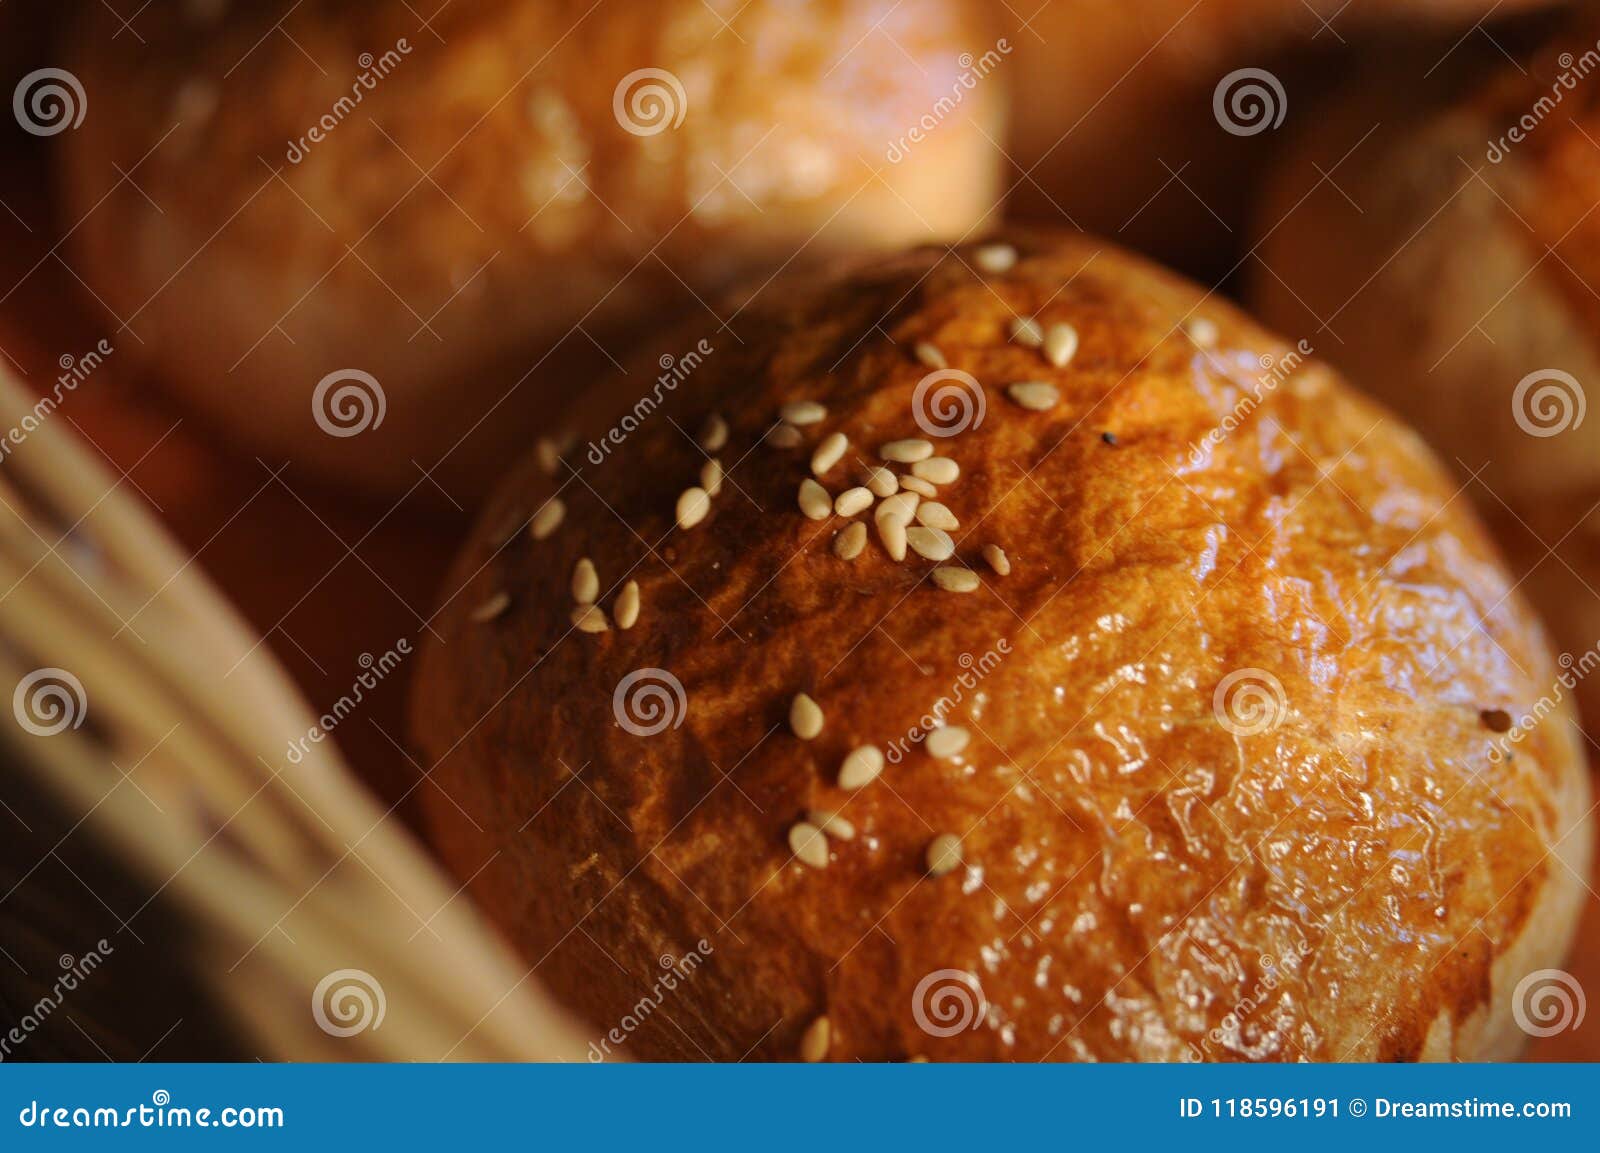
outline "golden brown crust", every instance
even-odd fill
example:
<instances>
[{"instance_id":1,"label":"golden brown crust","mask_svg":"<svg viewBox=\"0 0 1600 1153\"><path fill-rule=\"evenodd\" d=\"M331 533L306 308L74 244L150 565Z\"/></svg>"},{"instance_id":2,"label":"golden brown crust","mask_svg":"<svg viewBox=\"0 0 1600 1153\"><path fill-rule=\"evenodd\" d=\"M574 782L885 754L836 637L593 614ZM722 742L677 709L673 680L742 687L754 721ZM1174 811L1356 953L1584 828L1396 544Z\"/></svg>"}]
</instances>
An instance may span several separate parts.
<instances>
[{"instance_id":1,"label":"golden brown crust","mask_svg":"<svg viewBox=\"0 0 1600 1153\"><path fill-rule=\"evenodd\" d=\"M1583 418L1584 392L1600 374L1600 306L1587 286L1600 280L1600 221L1592 211L1600 184L1600 159L1591 142L1600 132L1600 101L1580 71L1600 66L1600 20L1578 19L1512 66L1495 55L1492 73L1441 74L1426 85L1400 85L1395 78L1412 74L1407 60L1380 65L1364 76L1297 141L1268 186L1256 232L1263 238L1251 277L1250 298L1268 322L1291 334L1304 334L1356 380L1415 424L1469 482L1470 497L1480 502L1561 647L1576 656L1600 644L1595 588L1600 586L1600 523L1589 518L1600 495L1600 422ZM1600 681L1580 687L1590 721L1600 718Z\"/></svg>"},{"instance_id":2,"label":"golden brown crust","mask_svg":"<svg viewBox=\"0 0 1600 1153\"><path fill-rule=\"evenodd\" d=\"M830 1059L1252 1059L1478 1057L1505 1011L1496 964L1555 964L1572 926L1570 883L1551 846L1587 867L1586 785L1564 706L1522 735L1508 764L1490 760L1497 710L1523 717L1555 674L1538 626L1514 592L1479 526L1415 435L1236 311L1174 277L1092 239L1027 233L1012 271L976 273L977 253L920 250L760 302L609 454L573 451L559 488L566 519L542 541L515 531L555 487L530 460L506 480L456 567L441 634L423 653L413 723L437 789L427 803L436 846L554 990L604 1032L632 1013L625 1041L643 1057L793 1057L814 1018L830 1018ZM807 520L796 500L814 446L841 431L851 447L822 483L837 495L888 440L915 436L920 342L982 383L985 418L936 444L962 471L939 495L959 521L957 562L981 574L977 592L943 592L916 553L896 564L874 536L853 561L831 550L846 519ZM675 499L702 467L693 435L712 411L727 418L726 481L702 524L675 528ZM622 581L638 581L643 608L631 630L574 631L569 580L579 558L594 559L608 616ZM794 859L789 830L813 809L839 809L855 827L820 871ZM1074 325L1080 346L1064 368L1006 336L1016 316ZM845 753L868 743L896 752L880 778L852 793L835 783ZM757 443L797 399L827 408L796 450ZM972 740L950 760L910 738L939 709ZM704 939L710 956L653 1009L659 957L681 957ZM666 689L667 721L627 709L625 678L641 669ZM821 735L803 742L787 726L791 697L804 690L826 714ZM1046 412L1021 408L1002 387L1021 379L1054 383L1062 400ZM962 866L928 876L928 845L942 832L962 837ZM977 987L988 1009L973 1028L935 1037L937 1029ZM988 543L1005 548L1011 572L998 577L978 557ZM511 606L487 624L469 616L499 590Z\"/></svg>"},{"instance_id":3,"label":"golden brown crust","mask_svg":"<svg viewBox=\"0 0 1600 1153\"><path fill-rule=\"evenodd\" d=\"M999 86L969 93L901 164L886 160L888 141L953 90L961 53L988 43L974 4L948 0L903 9L875 0L827 0L796 22L791 5L759 0L722 15L696 0L632 7L563 0L502 0L445 6L426 26L405 4L213 5L226 16L197 21L190 5L149 5L128 36L105 5L91 4L75 64L97 111L67 142L65 183L81 266L94 293L143 340L129 342L196 406L253 446L380 489L407 486L470 431L473 439L451 453L443 481L459 495L494 478L543 412L628 349L641 328L703 307L703 298L738 275L766 274L787 260L964 233L998 203ZM386 393L386 418L354 442L324 435L311 420L311 390L327 373L353 367L374 375Z\"/></svg>"}]
</instances>

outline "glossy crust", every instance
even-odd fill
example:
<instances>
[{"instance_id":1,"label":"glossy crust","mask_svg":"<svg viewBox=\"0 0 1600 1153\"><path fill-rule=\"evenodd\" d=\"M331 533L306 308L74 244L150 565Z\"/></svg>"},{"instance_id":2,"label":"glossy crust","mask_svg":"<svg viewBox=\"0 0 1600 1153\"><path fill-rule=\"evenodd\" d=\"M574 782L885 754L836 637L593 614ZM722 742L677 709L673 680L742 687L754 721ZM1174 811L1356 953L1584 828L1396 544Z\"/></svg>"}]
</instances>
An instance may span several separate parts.
<instances>
[{"instance_id":1,"label":"glossy crust","mask_svg":"<svg viewBox=\"0 0 1600 1153\"><path fill-rule=\"evenodd\" d=\"M250 446L377 489L405 488L448 453L439 480L460 499L496 478L552 406L628 352L641 330L689 311L706 317L704 299L737 276L766 275L787 261L965 233L998 204L1001 87L968 93L900 164L886 160L887 144L953 90L962 52L993 39L966 0L938 0L905 8L875 0L834 0L807 6L805 20L779 0L719 7L694 0L596 6L586 0L491 0L442 6L426 26L408 5L311 0L301 3L161 5L143 7L129 36L106 4L89 4L74 64L98 113L66 139L65 182L78 268L161 380ZM312 420L311 390L328 373L355 367L376 377L386 396L385 419L357 438L329 437Z\"/></svg>"},{"instance_id":2,"label":"glossy crust","mask_svg":"<svg viewBox=\"0 0 1600 1153\"><path fill-rule=\"evenodd\" d=\"M1070 220L1078 227L1101 232L1211 279L1231 272L1248 219L1252 188L1276 152L1282 134L1303 121L1332 76L1342 77L1375 42L1445 36L1428 59L1442 57L1462 30L1483 19L1501 22L1519 13L1551 6L1548 0L1235 0L1148 0L1112 5L1100 0L1051 0L1003 8L1014 21L1007 34L1016 48L1009 71L1017 97L1009 155L1030 176L1019 183L1009 210L1037 220ZM1266 92L1269 120L1281 110L1286 120L1279 128L1268 127L1247 100L1250 79L1239 79L1224 91L1246 102L1235 117L1243 132L1227 132L1214 114L1214 90L1235 69L1268 70L1280 82L1281 96Z\"/></svg>"},{"instance_id":3,"label":"glossy crust","mask_svg":"<svg viewBox=\"0 0 1600 1153\"><path fill-rule=\"evenodd\" d=\"M1497 526L1518 576L1529 574L1527 591L1553 628L1559 646L1577 657L1600 644L1600 520L1592 515L1600 498L1600 422L1584 415L1584 389L1600 376L1600 304L1590 286L1600 283L1600 156L1591 142L1600 136L1600 98L1578 70L1600 66L1600 21L1590 17L1575 22L1512 65L1495 56L1493 73L1442 74L1428 83L1405 84L1414 71L1403 60L1381 63L1359 79L1297 140L1268 185L1256 231L1262 238L1248 293L1265 320L1288 333L1307 336L1354 379L1409 418L1470 481L1469 490ZM1579 686L1590 722L1600 721L1600 680ZM1321 178L1337 162L1336 190Z\"/></svg>"},{"instance_id":4,"label":"glossy crust","mask_svg":"<svg viewBox=\"0 0 1600 1153\"><path fill-rule=\"evenodd\" d=\"M830 1019L829 1059L1372 1059L1506 1056L1518 1047L1509 991L1524 974L1563 957L1588 861L1587 785L1565 705L1520 736L1509 763L1491 761L1496 713L1529 714L1555 674L1542 637L1475 520L1418 438L1318 365L1196 287L1091 238L1014 235L1022 259L1008 273L975 273L976 253L921 250L783 293L741 314L738 343L717 349L608 455L573 452L560 491L567 517L544 541L516 530L554 487L533 461L509 476L456 567L437 642L422 653L413 726L436 788L426 804L435 845L557 994L643 1057L793 1058L815 1017ZM831 551L846 519L802 516L796 498L813 445L840 430L852 447L822 482L838 494L886 441L914 436L919 341L983 384L984 420L936 444L962 471L939 495L959 519L957 562L981 574L976 592L943 592L920 557L893 563L875 537L854 561ZM704 523L675 528L674 501L704 460L689 434L713 411L726 416L728 477ZM583 556L596 563L607 615L624 578L640 583L643 611L632 630L573 631L569 577ZM786 835L809 809L840 809L857 830L819 870L794 859ZM1005 335L1014 316L1074 324L1081 345L1061 369ZM759 443L784 403L809 398L828 410L795 450ZM835 783L847 751L904 742L879 779L853 793ZM907 738L944 699L944 722L969 729L972 743L950 760ZM786 724L791 697L803 690L822 706L823 732L804 742ZM1052 381L1062 401L1043 413L1014 404L1003 383ZM930 877L925 853L942 832L963 837L963 867ZM702 939L710 956L668 994L652 984ZM665 690L657 715L625 678L638 670ZM971 1028L935 1036L960 1015L980 987L986 1009ZM1007 550L1011 574L997 577L978 556L988 543ZM511 606L486 624L469 616L501 590ZM1281 384L1261 385L1267 357L1285 372Z\"/></svg>"}]
</instances>

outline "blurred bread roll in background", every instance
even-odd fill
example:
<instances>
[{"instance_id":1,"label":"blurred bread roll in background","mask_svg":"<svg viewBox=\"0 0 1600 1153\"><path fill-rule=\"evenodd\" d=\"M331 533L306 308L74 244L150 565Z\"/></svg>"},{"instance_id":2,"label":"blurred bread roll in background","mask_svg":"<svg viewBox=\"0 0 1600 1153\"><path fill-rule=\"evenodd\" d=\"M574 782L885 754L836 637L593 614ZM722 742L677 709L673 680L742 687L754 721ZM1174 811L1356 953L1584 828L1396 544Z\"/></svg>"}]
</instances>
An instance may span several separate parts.
<instances>
[{"instance_id":1,"label":"blurred bread roll in background","mask_svg":"<svg viewBox=\"0 0 1600 1153\"><path fill-rule=\"evenodd\" d=\"M577 0L493 0L448 6L425 21L406 4L287 3L138 5L88 4L73 60L95 114L65 139L64 182L77 269L155 377L249 448L379 492L424 485L421 469L463 503L544 426L547 413L627 351L641 330L691 310L721 328L705 300L734 277L761 277L833 254L964 234L997 205L1003 96L999 85L961 91L959 57L992 42L975 3L836 0L798 10L778 0L593 5ZM895 163L890 144L955 90L959 104ZM314 414L313 390L330 379Z\"/></svg>"},{"instance_id":2,"label":"blurred bread roll in background","mask_svg":"<svg viewBox=\"0 0 1600 1153\"><path fill-rule=\"evenodd\" d=\"M1251 185L1273 155L1280 115L1306 116L1331 79L1349 67L1349 55L1375 41L1433 33L1455 33L1487 18L1500 19L1551 5L1549 0L1160 0L1118 4L1095 0L1048 0L1011 8L1007 37L1015 46L1011 76L1017 97L1009 153L1020 173L1012 202L1014 212L1106 234L1201 276L1219 277L1229 272L1247 227Z\"/></svg>"},{"instance_id":3,"label":"blurred bread roll in background","mask_svg":"<svg viewBox=\"0 0 1600 1153\"><path fill-rule=\"evenodd\" d=\"M1514 567L1574 660L1600 645L1600 423L1585 412L1600 374L1600 20L1587 15L1509 61L1493 51L1424 76L1425 62L1397 56L1376 64L1313 118L1269 182L1257 227L1260 258L1251 269L1249 297L1264 317L1286 333L1308 338L1318 351L1416 424L1468 483L1468 494L1494 523ZM1577 686L1592 724L1600 719L1600 677Z\"/></svg>"}]
</instances>

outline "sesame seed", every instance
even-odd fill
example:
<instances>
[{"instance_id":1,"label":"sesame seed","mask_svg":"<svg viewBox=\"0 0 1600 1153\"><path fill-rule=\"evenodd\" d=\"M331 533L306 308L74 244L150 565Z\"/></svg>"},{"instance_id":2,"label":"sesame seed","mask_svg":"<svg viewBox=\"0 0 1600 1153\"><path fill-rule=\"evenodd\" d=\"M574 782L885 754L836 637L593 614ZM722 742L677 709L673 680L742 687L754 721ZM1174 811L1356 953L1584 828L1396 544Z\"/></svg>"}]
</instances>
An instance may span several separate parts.
<instances>
[{"instance_id":1,"label":"sesame seed","mask_svg":"<svg viewBox=\"0 0 1600 1153\"><path fill-rule=\"evenodd\" d=\"M883 498L891 496L898 491L899 481L893 471L885 467L879 466L874 466L868 469L864 484L876 497Z\"/></svg>"},{"instance_id":2,"label":"sesame seed","mask_svg":"<svg viewBox=\"0 0 1600 1153\"><path fill-rule=\"evenodd\" d=\"M954 530L959 528L959 522L955 515L943 504L935 501L924 501L918 505L915 516L922 525L935 529Z\"/></svg>"},{"instance_id":3,"label":"sesame seed","mask_svg":"<svg viewBox=\"0 0 1600 1153\"><path fill-rule=\"evenodd\" d=\"M941 529L922 526L913 526L906 529L906 542L911 549L926 559L937 562L947 560L953 555L955 547L953 541L947 533Z\"/></svg>"},{"instance_id":4,"label":"sesame seed","mask_svg":"<svg viewBox=\"0 0 1600 1153\"><path fill-rule=\"evenodd\" d=\"M861 746L851 751L843 760L837 780L839 787L848 790L857 790L869 784L879 776L884 767L884 755L876 746Z\"/></svg>"},{"instance_id":5,"label":"sesame seed","mask_svg":"<svg viewBox=\"0 0 1600 1153\"><path fill-rule=\"evenodd\" d=\"M609 624L603 610L594 604L581 604L574 607L571 616L572 624L582 632L591 633L608 632Z\"/></svg>"},{"instance_id":6,"label":"sesame seed","mask_svg":"<svg viewBox=\"0 0 1600 1153\"><path fill-rule=\"evenodd\" d=\"M900 483L904 489L923 497L931 498L936 496L938 490L932 483L913 475L909 475L900 478Z\"/></svg>"},{"instance_id":7,"label":"sesame seed","mask_svg":"<svg viewBox=\"0 0 1600 1153\"><path fill-rule=\"evenodd\" d=\"M1035 318L1016 317L1009 324L1009 335L1014 342L1029 348L1037 348L1041 346L1044 338L1043 328Z\"/></svg>"},{"instance_id":8,"label":"sesame seed","mask_svg":"<svg viewBox=\"0 0 1600 1153\"><path fill-rule=\"evenodd\" d=\"M894 517L878 517L875 522L880 539L891 558L897 562L905 560L907 550L907 530L904 522Z\"/></svg>"},{"instance_id":9,"label":"sesame seed","mask_svg":"<svg viewBox=\"0 0 1600 1153\"><path fill-rule=\"evenodd\" d=\"M825 868L829 860L829 852L826 838L822 831L809 822L801 821L790 827L788 834L788 844L795 857L808 866L819 869Z\"/></svg>"},{"instance_id":10,"label":"sesame seed","mask_svg":"<svg viewBox=\"0 0 1600 1153\"><path fill-rule=\"evenodd\" d=\"M769 444L776 448L787 449L796 447L802 442L803 438L798 428L791 424L779 422L769 433L766 439Z\"/></svg>"},{"instance_id":11,"label":"sesame seed","mask_svg":"<svg viewBox=\"0 0 1600 1153\"><path fill-rule=\"evenodd\" d=\"M941 566L933 570L931 575L936 586L945 591L957 593L968 593L976 590L981 586L977 574L966 568Z\"/></svg>"},{"instance_id":12,"label":"sesame seed","mask_svg":"<svg viewBox=\"0 0 1600 1153\"><path fill-rule=\"evenodd\" d=\"M898 493L882 501L874 515L876 520L894 520L903 525L909 525L921 500L921 495L909 489Z\"/></svg>"},{"instance_id":13,"label":"sesame seed","mask_svg":"<svg viewBox=\"0 0 1600 1153\"><path fill-rule=\"evenodd\" d=\"M1008 244L989 244L979 247L974 254L974 262L980 271L992 274L999 274L1009 271L1016 263L1018 254L1015 248Z\"/></svg>"},{"instance_id":14,"label":"sesame seed","mask_svg":"<svg viewBox=\"0 0 1600 1153\"><path fill-rule=\"evenodd\" d=\"M927 367L935 369L943 369L947 367L948 363L942 352L933 344L926 342L920 342L915 345L914 353L918 361Z\"/></svg>"},{"instance_id":15,"label":"sesame seed","mask_svg":"<svg viewBox=\"0 0 1600 1153\"><path fill-rule=\"evenodd\" d=\"M712 413L706 419L699 433L698 442L701 448L708 453L718 453L727 443L729 430L726 421L718 413Z\"/></svg>"},{"instance_id":16,"label":"sesame seed","mask_svg":"<svg viewBox=\"0 0 1600 1153\"><path fill-rule=\"evenodd\" d=\"M1045 411L1057 404L1060 399L1060 392L1054 385L1040 381L1026 381L1013 383L1007 386L1006 391L1013 401L1023 408L1035 411Z\"/></svg>"},{"instance_id":17,"label":"sesame seed","mask_svg":"<svg viewBox=\"0 0 1600 1153\"><path fill-rule=\"evenodd\" d=\"M780 409L780 416L791 425L804 426L818 423L826 417L827 411L824 406L814 401L804 400L785 403Z\"/></svg>"},{"instance_id":18,"label":"sesame seed","mask_svg":"<svg viewBox=\"0 0 1600 1153\"><path fill-rule=\"evenodd\" d=\"M1053 365L1058 368L1066 366L1076 354L1079 340L1077 330L1069 324L1063 323L1051 324L1045 332L1042 346L1045 357Z\"/></svg>"},{"instance_id":19,"label":"sesame seed","mask_svg":"<svg viewBox=\"0 0 1600 1153\"><path fill-rule=\"evenodd\" d=\"M993 544L984 545L982 553L984 559L997 575L1004 576L1009 575L1011 567L1007 554L1000 546Z\"/></svg>"},{"instance_id":20,"label":"sesame seed","mask_svg":"<svg viewBox=\"0 0 1600 1153\"><path fill-rule=\"evenodd\" d=\"M636 581L630 580L622 587L614 606L615 621L619 629L626 630L632 627L637 621L640 611L641 600L639 587Z\"/></svg>"},{"instance_id":21,"label":"sesame seed","mask_svg":"<svg viewBox=\"0 0 1600 1153\"><path fill-rule=\"evenodd\" d=\"M508 593L502 590L495 593L469 613L469 618L476 623L485 623L498 617L509 607L510 597Z\"/></svg>"},{"instance_id":22,"label":"sesame seed","mask_svg":"<svg viewBox=\"0 0 1600 1153\"><path fill-rule=\"evenodd\" d=\"M839 515L849 517L861 512L870 507L874 502L873 494L866 487L856 487L844 491L834 500L834 509Z\"/></svg>"},{"instance_id":23,"label":"sesame seed","mask_svg":"<svg viewBox=\"0 0 1600 1153\"><path fill-rule=\"evenodd\" d=\"M574 599L579 605L595 603L599 593L599 583L596 569L591 559L584 556L575 565L571 580L571 592Z\"/></svg>"},{"instance_id":24,"label":"sesame seed","mask_svg":"<svg viewBox=\"0 0 1600 1153\"><path fill-rule=\"evenodd\" d=\"M933 484L946 485L955 482L960 474L960 467L956 461L947 457L933 457L926 460L917 462L912 465L911 472L916 476Z\"/></svg>"},{"instance_id":25,"label":"sesame seed","mask_svg":"<svg viewBox=\"0 0 1600 1153\"><path fill-rule=\"evenodd\" d=\"M790 727L796 736L803 740L812 740L821 733L824 723L824 715L819 705L807 694L803 692L796 694L792 701L789 714Z\"/></svg>"},{"instance_id":26,"label":"sesame seed","mask_svg":"<svg viewBox=\"0 0 1600 1153\"><path fill-rule=\"evenodd\" d=\"M561 462L561 450L555 441L546 437L539 437L536 442L536 453L538 465L541 471L548 475L556 475L559 470Z\"/></svg>"},{"instance_id":27,"label":"sesame seed","mask_svg":"<svg viewBox=\"0 0 1600 1153\"><path fill-rule=\"evenodd\" d=\"M710 497L706 490L698 486L692 486L681 493L676 502L676 515L678 527L687 530L700 523L708 515L711 505Z\"/></svg>"},{"instance_id":28,"label":"sesame seed","mask_svg":"<svg viewBox=\"0 0 1600 1153\"><path fill-rule=\"evenodd\" d=\"M852 560L862 552L866 543L867 533L866 525L861 522L854 522L846 527L835 539L833 546L834 554L843 560Z\"/></svg>"},{"instance_id":29,"label":"sesame seed","mask_svg":"<svg viewBox=\"0 0 1600 1153\"><path fill-rule=\"evenodd\" d=\"M821 1062L826 1058L831 1044L831 1026L829 1020L825 1015L814 1020L803 1034L800 1045L800 1054L802 1061L809 1063Z\"/></svg>"},{"instance_id":30,"label":"sesame seed","mask_svg":"<svg viewBox=\"0 0 1600 1153\"><path fill-rule=\"evenodd\" d=\"M832 508L832 500L827 491L814 480L807 478L801 482L798 492L798 504L805 516L812 520L821 520L827 518Z\"/></svg>"},{"instance_id":31,"label":"sesame seed","mask_svg":"<svg viewBox=\"0 0 1600 1153\"><path fill-rule=\"evenodd\" d=\"M1217 325L1206 317L1195 317L1185 322L1184 329L1191 340L1200 348L1207 349L1214 347L1218 341L1220 335Z\"/></svg>"},{"instance_id":32,"label":"sesame seed","mask_svg":"<svg viewBox=\"0 0 1600 1153\"><path fill-rule=\"evenodd\" d=\"M700 471L701 486L709 496L714 497L720 493L724 475L723 467L719 459L713 458L704 463Z\"/></svg>"},{"instance_id":33,"label":"sesame seed","mask_svg":"<svg viewBox=\"0 0 1600 1153\"><path fill-rule=\"evenodd\" d=\"M566 511L564 503L559 497L550 497L535 513L530 523L529 530L533 540L544 540L553 534L563 521Z\"/></svg>"},{"instance_id":34,"label":"sesame seed","mask_svg":"<svg viewBox=\"0 0 1600 1153\"><path fill-rule=\"evenodd\" d=\"M828 472L842 457L848 447L848 439L843 433L835 432L826 437L813 452L811 463L812 472L819 477Z\"/></svg>"},{"instance_id":35,"label":"sesame seed","mask_svg":"<svg viewBox=\"0 0 1600 1153\"><path fill-rule=\"evenodd\" d=\"M919 438L911 438L888 442L881 446L879 452L882 459L894 462L908 464L927 459L933 454L933 447L929 441Z\"/></svg>"},{"instance_id":36,"label":"sesame seed","mask_svg":"<svg viewBox=\"0 0 1600 1153\"><path fill-rule=\"evenodd\" d=\"M935 729L928 733L924 742L926 751L936 759L950 759L964 750L970 741L970 732L963 726L944 726Z\"/></svg>"},{"instance_id":37,"label":"sesame seed","mask_svg":"<svg viewBox=\"0 0 1600 1153\"><path fill-rule=\"evenodd\" d=\"M851 822L833 810L809 810L806 815L807 820L818 827L828 836L844 841L852 841L856 835L856 828Z\"/></svg>"},{"instance_id":38,"label":"sesame seed","mask_svg":"<svg viewBox=\"0 0 1600 1153\"><path fill-rule=\"evenodd\" d=\"M962 844L959 837L949 833L939 835L928 846L926 860L928 872L934 876L942 876L954 871L962 864Z\"/></svg>"},{"instance_id":39,"label":"sesame seed","mask_svg":"<svg viewBox=\"0 0 1600 1153\"><path fill-rule=\"evenodd\" d=\"M1119 443L1118 438L1114 432L1106 431L1101 434L1102 441L1109 446L1116 447Z\"/></svg>"}]
</instances>

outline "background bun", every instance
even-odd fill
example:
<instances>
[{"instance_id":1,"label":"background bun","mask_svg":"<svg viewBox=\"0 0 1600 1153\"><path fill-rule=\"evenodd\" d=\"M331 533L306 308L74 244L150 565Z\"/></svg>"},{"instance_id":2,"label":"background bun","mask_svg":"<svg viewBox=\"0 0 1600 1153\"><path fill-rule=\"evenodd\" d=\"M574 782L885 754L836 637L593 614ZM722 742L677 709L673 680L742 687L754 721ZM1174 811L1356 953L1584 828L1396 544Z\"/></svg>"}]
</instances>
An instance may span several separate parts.
<instances>
[{"instance_id":1,"label":"background bun","mask_svg":"<svg viewBox=\"0 0 1600 1153\"><path fill-rule=\"evenodd\" d=\"M496 0L447 6L425 24L406 4L161 4L142 14L134 38L104 5L89 4L74 66L97 113L63 141L76 267L161 380L253 449L380 490L422 485L419 469L445 460L434 479L463 501L531 438L544 412L621 355L651 323L689 310L712 322L703 297L735 276L765 275L788 261L936 236L960 236L998 202L999 86L969 93L900 164L885 159L890 141L956 86L960 53L989 42L970 5L949 0L907 6L846 0L807 7L754 0L726 19L698 0L598 7L578 0ZM372 384L357 377L333 426L372 422L358 439L327 435L313 419L313 390L329 373L369 373L385 397L381 426Z\"/></svg>"},{"instance_id":2,"label":"background bun","mask_svg":"<svg viewBox=\"0 0 1600 1153\"><path fill-rule=\"evenodd\" d=\"M917 251L766 296L738 316L737 333L669 388L625 383L626 403L588 429L555 478L530 459L506 479L459 560L415 689L414 729L435 786L425 803L435 845L548 984L612 1043L645 1057L892 1059L1389 1059L1506 1057L1518 1048L1509 989L1530 970L1559 961L1570 938L1590 852L1586 781L1566 706L1523 726L1556 674L1540 631L1445 473L1414 434L1313 361L1197 288L1094 239L1018 233L1012 245ZM906 529L883 500L849 517L826 509L883 466L936 497ZM695 487L711 458L725 470L706 501ZM890 559L898 524L913 541L904 561Z\"/></svg>"},{"instance_id":3,"label":"background bun","mask_svg":"<svg viewBox=\"0 0 1600 1153\"><path fill-rule=\"evenodd\" d=\"M1247 226L1251 193L1283 134L1314 114L1315 98L1351 68L1350 55L1370 52L1374 42L1436 33L1447 38L1428 57L1431 64L1471 25L1551 6L1548 0L1302 0L1148 0L1126 5L1096 0L1053 0L1008 8L1015 21L1007 34L1016 47L1010 74L1017 95L1010 155L1027 176L1018 181L1011 211L1104 233L1213 280L1232 273ZM1219 86L1225 95L1228 125L1213 110Z\"/></svg>"},{"instance_id":4,"label":"background bun","mask_svg":"<svg viewBox=\"0 0 1600 1153\"><path fill-rule=\"evenodd\" d=\"M1490 518L1563 648L1582 655L1600 643L1600 447L1600 421L1583 415L1600 370L1600 303L1590 286L1600 283L1600 152L1600 104L1590 72L1600 70L1600 21L1586 17L1510 65L1495 52L1489 77L1467 66L1423 80L1414 61L1388 60L1358 79L1295 144L1268 186L1257 231L1263 237L1249 292L1261 315L1285 332L1306 337L1355 379L1412 420L1467 479L1469 495ZM1600 682L1579 685L1591 720L1600 719Z\"/></svg>"}]
</instances>

